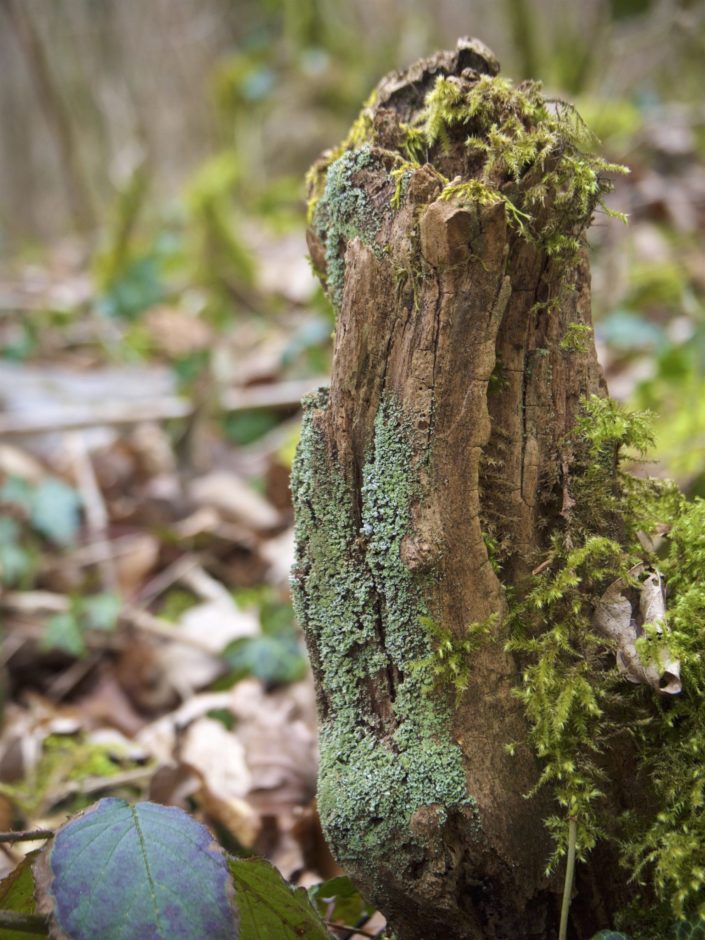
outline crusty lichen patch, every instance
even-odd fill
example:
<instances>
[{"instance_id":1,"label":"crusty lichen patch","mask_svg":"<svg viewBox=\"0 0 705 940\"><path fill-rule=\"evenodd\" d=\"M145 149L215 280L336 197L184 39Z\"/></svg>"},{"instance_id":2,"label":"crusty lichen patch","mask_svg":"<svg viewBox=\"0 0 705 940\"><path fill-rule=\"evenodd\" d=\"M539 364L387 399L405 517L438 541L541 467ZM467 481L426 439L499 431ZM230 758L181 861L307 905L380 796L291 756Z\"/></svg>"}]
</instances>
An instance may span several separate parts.
<instances>
[{"instance_id":1,"label":"crusty lichen patch","mask_svg":"<svg viewBox=\"0 0 705 940\"><path fill-rule=\"evenodd\" d=\"M363 472L360 522L356 523L350 489L324 447L318 424L327 405L327 392L320 392L308 402L292 483L295 500L298 554L293 582L296 610L305 630L322 689L319 807L326 833L340 861L354 869L363 859L367 869L388 865L402 866L420 852L410 831L412 817L421 807L435 807L440 821L451 808L470 805L461 753L450 732L450 704L422 694L430 678L419 663L431 655L431 639L419 620L426 612L419 586L400 558L401 543L411 524L411 504L419 495L419 484L404 418L391 400L383 401L376 418L374 442ZM385 719L370 709L370 687L381 686L386 696L391 681L392 714Z\"/></svg>"},{"instance_id":2,"label":"crusty lichen patch","mask_svg":"<svg viewBox=\"0 0 705 940\"><path fill-rule=\"evenodd\" d=\"M339 308L342 298L345 264L344 254L347 243L354 238L358 238L369 247L373 247L381 222L380 216L371 205L364 189L355 182L355 174L380 164L379 158L367 144L359 149L346 151L328 167L323 191L314 210L312 224L324 244L326 267L325 276L327 291L335 307Z\"/></svg>"}]
</instances>

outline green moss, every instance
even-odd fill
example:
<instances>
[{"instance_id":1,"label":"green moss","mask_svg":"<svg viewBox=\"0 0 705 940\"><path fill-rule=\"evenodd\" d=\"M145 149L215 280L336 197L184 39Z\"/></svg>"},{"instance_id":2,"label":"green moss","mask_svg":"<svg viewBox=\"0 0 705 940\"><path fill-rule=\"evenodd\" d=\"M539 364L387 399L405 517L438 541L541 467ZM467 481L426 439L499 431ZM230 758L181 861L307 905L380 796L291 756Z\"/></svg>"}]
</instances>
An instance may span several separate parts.
<instances>
[{"instance_id":1,"label":"green moss","mask_svg":"<svg viewBox=\"0 0 705 940\"><path fill-rule=\"evenodd\" d=\"M43 740L41 756L30 778L18 784L0 784L0 792L5 794L30 818L45 810L47 799L52 806L58 794L63 794L65 799L74 800L81 791L81 782L93 778L109 778L121 774L130 761L127 756L120 753L120 747L114 744L109 745L92 743L80 735L49 735Z\"/></svg>"},{"instance_id":2,"label":"green moss","mask_svg":"<svg viewBox=\"0 0 705 940\"><path fill-rule=\"evenodd\" d=\"M584 857L601 837L618 842L624 862L635 875L634 893L639 897L639 884L651 883L660 902L646 908L646 920L640 920L643 898L623 912L617 923L637 940L673 936L673 916L681 919L675 936L687 936L705 926L705 622L705 501L687 502L672 484L631 477L620 469L626 453L645 450L650 439L647 415L630 413L607 399L592 398L586 401L572 437L574 505L563 529L555 533L541 574L533 576L510 614L512 637L509 646L522 660L522 684L517 693L525 704L531 740L544 769L538 786L550 785L559 811L546 822L555 838L554 865L564 851L568 817L578 819L579 851ZM669 589L667 645L671 656L680 660L683 690L676 698L662 698L645 687L633 686L617 673L607 640L594 632L591 623L595 601L617 577L628 578L629 567L645 557L660 567ZM641 775L655 789L655 806L636 807L620 820L606 817L600 804L604 785L599 754L620 737L637 742ZM658 559L646 552L644 535L665 521L673 526Z\"/></svg>"},{"instance_id":3,"label":"green moss","mask_svg":"<svg viewBox=\"0 0 705 940\"><path fill-rule=\"evenodd\" d=\"M415 664L415 668L423 670L433 680L426 690L428 694L438 694L439 687L443 689L453 688L456 696L456 703L467 689L474 671L474 655L481 646L488 641L499 622L499 614L493 614L484 620L469 624L461 637L456 636L451 630L429 617L422 617L421 622L430 634L433 644L433 653Z\"/></svg>"},{"instance_id":4,"label":"green moss","mask_svg":"<svg viewBox=\"0 0 705 940\"><path fill-rule=\"evenodd\" d=\"M419 119L430 147L436 144L447 150L454 135L466 134L465 145L481 163L475 179L451 183L441 197L486 205L503 202L509 223L523 236L541 242L549 254L569 258L579 249L578 237L611 188L605 173L627 172L624 167L610 164L589 152L590 133L573 108L563 103L548 102L542 97L540 83L528 82L516 87L506 78L482 76L467 91L456 78L440 76L427 96L425 109Z\"/></svg>"},{"instance_id":5,"label":"green moss","mask_svg":"<svg viewBox=\"0 0 705 940\"><path fill-rule=\"evenodd\" d=\"M382 158L398 157L398 164L389 171L394 184L391 209L400 209L413 170L424 160L431 166L440 161L452 144L464 146L472 169L471 178L449 181L437 170L445 185L440 198L464 204L503 205L509 224L524 238L540 245L548 255L569 264L580 250L582 233L596 208L604 207L604 196L612 188L606 174L627 171L622 167L607 163L589 150L594 140L572 106L544 99L539 83L527 82L517 87L502 77L481 76L473 83L450 76L438 76L414 122L400 125L403 139L396 154L374 148L374 96L368 101L344 141L314 165L309 173L309 221L323 243L326 260L326 288L335 306L339 307L343 293L345 245L353 238L359 238L369 247L382 251L376 243L384 209L371 205L356 173L367 168L383 169Z\"/></svg>"},{"instance_id":6,"label":"green moss","mask_svg":"<svg viewBox=\"0 0 705 940\"><path fill-rule=\"evenodd\" d=\"M572 508L563 528L554 532L542 572L532 577L521 601L514 606L510 616L512 638L507 647L523 659L522 684L517 693L525 705L532 742L544 768L538 786L550 785L560 812L546 821L557 847L549 866L553 866L566 850L567 818L578 820L578 854L584 858L604 832L599 810L602 782L596 757L616 724L635 718L629 704L635 694L607 657L609 643L592 629L593 604L611 582L627 574L643 552L637 535L654 527L667 489L651 481L634 479L621 470L626 448L643 452L651 442L647 414L629 413L614 401L594 396L584 401L569 444L572 452L571 494ZM607 706L619 698L621 712Z\"/></svg>"},{"instance_id":7,"label":"green moss","mask_svg":"<svg viewBox=\"0 0 705 940\"><path fill-rule=\"evenodd\" d=\"M306 630L326 701L322 716L319 805L325 829L341 861L348 860L374 870L377 863L405 864L421 852L408 828L416 809L435 806L440 819L454 807L469 806L461 752L450 736L451 702L421 694L433 677L430 668L418 664L432 655L432 640L419 621L427 613L417 584L400 558L401 541L409 528L411 503L420 494L407 429L398 408L388 399L379 407L373 446L363 471L359 525L355 520L351 491L326 453L313 417L317 409L326 408L325 392L309 403L293 473L298 551L294 591L297 613ZM391 672L396 676L393 713L383 728L370 706L370 686L384 686Z\"/></svg>"},{"instance_id":8,"label":"green moss","mask_svg":"<svg viewBox=\"0 0 705 940\"><path fill-rule=\"evenodd\" d=\"M634 832L628 856L641 875L650 875L660 895L669 900L676 915L682 918L696 913L705 919L705 578L705 501L697 500L692 503L682 502L668 540L669 550L661 565L669 587L669 616L671 648L681 663L683 691L674 701L659 704L655 721L642 735L642 758L655 787L659 811L642 829Z\"/></svg>"},{"instance_id":9,"label":"green moss","mask_svg":"<svg viewBox=\"0 0 705 940\"><path fill-rule=\"evenodd\" d=\"M566 352L579 353L584 353L589 350L592 339L593 330L589 325L578 322L571 322L559 344L560 349Z\"/></svg>"}]
</instances>

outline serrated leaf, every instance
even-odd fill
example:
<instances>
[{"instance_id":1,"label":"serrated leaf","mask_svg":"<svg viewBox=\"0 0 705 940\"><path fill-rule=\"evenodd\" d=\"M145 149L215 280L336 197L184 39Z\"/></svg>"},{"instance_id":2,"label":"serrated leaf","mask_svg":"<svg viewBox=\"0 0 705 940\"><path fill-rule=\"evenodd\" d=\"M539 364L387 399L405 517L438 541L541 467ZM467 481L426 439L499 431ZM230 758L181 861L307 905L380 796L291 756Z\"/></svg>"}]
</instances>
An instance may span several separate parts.
<instances>
[{"instance_id":1,"label":"serrated leaf","mask_svg":"<svg viewBox=\"0 0 705 940\"><path fill-rule=\"evenodd\" d=\"M50 935L57 940L98 940L238 940L237 916L226 858L208 830L179 809L146 802L131 805L122 799L108 798L71 820L58 831L50 847L42 855L34 867L39 909L50 917Z\"/></svg>"},{"instance_id":2,"label":"serrated leaf","mask_svg":"<svg viewBox=\"0 0 705 940\"><path fill-rule=\"evenodd\" d=\"M34 896L34 880L32 870L32 865L39 853L35 851L26 856L0 883L0 910L16 913L32 915L36 913L36 904ZM1 940L25 940L32 937L46 937L45 931L40 930L35 933L6 929L1 929L0 935Z\"/></svg>"},{"instance_id":3,"label":"serrated leaf","mask_svg":"<svg viewBox=\"0 0 705 940\"><path fill-rule=\"evenodd\" d=\"M71 487L56 478L48 478L37 486L32 498L31 521L33 528L42 535L61 545L69 544L74 540L80 525L80 513L81 501L77 492Z\"/></svg>"},{"instance_id":4,"label":"serrated leaf","mask_svg":"<svg viewBox=\"0 0 705 940\"><path fill-rule=\"evenodd\" d=\"M230 868L236 887L240 917L241 940L330 940L330 935L312 906L304 888L293 889L270 863L261 859L231 859Z\"/></svg>"},{"instance_id":5,"label":"serrated leaf","mask_svg":"<svg viewBox=\"0 0 705 940\"><path fill-rule=\"evenodd\" d=\"M309 896L321 917L346 924L358 924L362 918L373 915L375 907L367 902L359 893L348 877L341 876L315 886L309 889Z\"/></svg>"}]
</instances>

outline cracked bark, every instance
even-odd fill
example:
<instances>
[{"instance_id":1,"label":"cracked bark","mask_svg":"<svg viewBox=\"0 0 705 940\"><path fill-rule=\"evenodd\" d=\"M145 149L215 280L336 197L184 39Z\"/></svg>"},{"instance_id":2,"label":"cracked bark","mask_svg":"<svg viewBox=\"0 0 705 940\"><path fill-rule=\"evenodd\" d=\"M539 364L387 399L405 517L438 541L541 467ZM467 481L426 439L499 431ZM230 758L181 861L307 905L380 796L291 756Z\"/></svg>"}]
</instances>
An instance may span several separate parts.
<instances>
[{"instance_id":1,"label":"cracked bark","mask_svg":"<svg viewBox=\"0 0 705 940\"><path fill-rule=\"evenodd\" d=\"M607 394L592 342L579 351L560 348L570 324L591 324L589 267L584 247L574 267L572 288L564 290L565 267L551 260L541 246L527 241L509 227L503 205L459 205L438 199L443 184L428 164L411 171L406 198L397 212L387 212L396 184L389 174L400 139L400 123L412 120L437 74L473 76L497 71L493 56L478 43L466 43L386 78L378 85L371 137L378 164L357 172L354 181L377 211L380 227L371 246L354 237L346 243L343 297L338 315L329 399L313 415L330 467L341 473L353 495L356 527L360 528L362 469L373 445L375 417L384 398L391 395L410 421L416 463L423 480L423 497L413 506L412 524L401 545L400 559L420 584L433 617L460 637L468 624L505 611L507 586L516 586L536 564L566 504L566 473L571 459L563 449L583 395ZM560 885L543 874L551 848L542 821L550 812L545 793L526 800L540 769L527 744L523 709L511 690L517 685L518 665L504 650L501 630L476 656L471 681L452 715L453 739L461 748L468 792L477 804L477 815L448 810L443 818L418 807L387 846L386 859L373 861L342 843L331 846L348 872L387 915L400 940L428 940L432 937L500 940L551 937L557 932ZM367 683L356 724L375 730L382 748L395 722L395 693L401 677L385 646L385 609L378 597L377 644L389 663L385 675ZM624 888L610 857L597 854L594 866L580 874L591 903L573 906L575 936L589 936L601 911L613 910ZM320 548L299 536L299 584L323 721L335 721L335 710L306 609L315 602L308 589L311 573L322 561ZM437 146L429 158L449 179L469 176L463 141L452 141L447 151ZM490 563L483 534L489 526L511 550L499 578ZM325 278L325 250L320 232L308 230L310 253ZM412 839L424 849L414 865L403 864L400 848ZM507 753L508 742L519 742L515 757ZM359 564L364 565L364 539L359 540Z\"/></svg>"}]
</instances>

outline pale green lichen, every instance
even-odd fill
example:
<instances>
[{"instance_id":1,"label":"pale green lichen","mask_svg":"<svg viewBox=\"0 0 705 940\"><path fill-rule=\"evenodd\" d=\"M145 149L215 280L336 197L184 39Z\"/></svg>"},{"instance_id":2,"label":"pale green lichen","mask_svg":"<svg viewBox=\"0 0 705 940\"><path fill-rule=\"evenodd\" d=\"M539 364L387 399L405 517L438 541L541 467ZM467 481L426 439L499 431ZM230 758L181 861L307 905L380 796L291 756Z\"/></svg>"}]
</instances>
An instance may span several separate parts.
<instances>
[{"instance_id":1,"label":"pale green lichen","mask_svg":"<svg viewBox=\"0 0 705 940\"><path fill-rule=\"evenodd\" d=\"M335 147L325 153L323 157L314 163L306 175L306 182L308 194L307 209L307 220L310 225L314 216L318 201L324 192L327 170L334 163L348 150L360 149L372 141L373 110L377 97L377 93L374 89L367 99L344 139Z\"/></svg>"},{"instance_id":2,"label":"pale green lichen","mask_svg":"<svg viewBox=\"0 0 705 940\"><path fill-rule=\"evenodd\" d=\"M409 829L413 813L423 807L435 807L441 820L450 809L473 805L467 794L461 750L450 735L451 702L442 693L432 698L421 693L432 677L418 662L432 655L432 639L419 621L427 613L417 584L400 557L401 542L410 525L410 507L420 491L403 416L391 401L383 402L377 415L373 446L363 471L360 524L356 526L351 491L326 453L312 415L326 406L326 393L320 393L308 407L293 473L298 553L294 590L296 610L305 628L326 703L322 712L319 806L324 826L339 858L373 869L381 862L403 865L422 853ZM369 687L386 683L390 669L397 675L392 719L383 729L380 716L370 713Z\"/></svg>"},{"instance_id":3,"label":"pale green lichen","mask_svg":"<svg viewBox=\"0 0 705 940\"><path fill-rule=\"evenodd\" d=\"M356 237L369 247L375 247L375 239L381 224L381 217L371 204L364 189L354 181L356 173L379 165L379 159L369 146L365 145L359 149L347 150L328 167L325 179L325 185L313 215L313 227L323 242L325 250L326 268L325 282L328 293L335 307L339 307L342 299L345 265L345 249L348 242Z\"/></svg>"}]
</instances>

